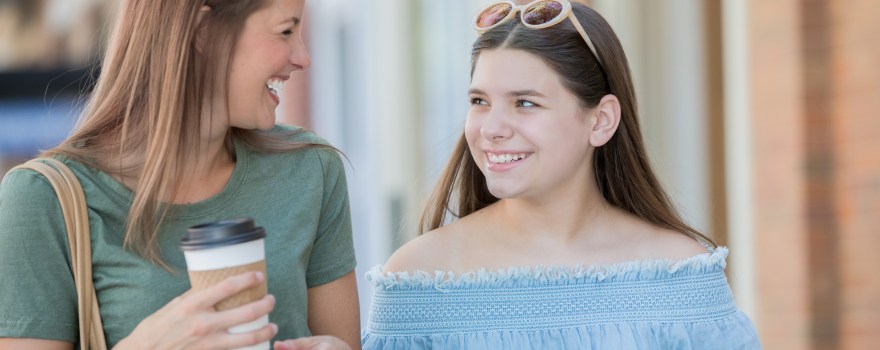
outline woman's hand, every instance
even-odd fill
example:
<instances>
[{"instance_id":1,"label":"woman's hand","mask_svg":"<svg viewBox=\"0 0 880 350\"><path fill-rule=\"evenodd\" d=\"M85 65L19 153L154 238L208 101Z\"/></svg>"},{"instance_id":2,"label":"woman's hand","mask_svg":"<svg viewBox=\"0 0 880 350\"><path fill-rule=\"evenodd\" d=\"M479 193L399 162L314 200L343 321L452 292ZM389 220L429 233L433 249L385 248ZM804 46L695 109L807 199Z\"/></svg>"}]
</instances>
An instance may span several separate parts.
<instances>
[{"instance_id":1,"label":"woman's hand","mask_svg":"<svg viewBox=\"0 0 880 350\"><path fill-rule=\"evenodd\" d=\"M274 349L277 350L351 350L351 347L340 339L332 336L314 336L312 337L306 337L293 340L278 341L274 343Z\"/></svg>"},{"instance_id":2,"label":"woman's hand","mask_svg":"<svg viewBox=\"0 0 880 350\"><path fill-rule=\"evenodd\" d=\"M198 292L191 290L176 298L159 310L142 321L130 335L118 343L115 349L229 349L258 344L270 340L277 332L277 326L271 323L253 332L237 334L228 334L227 328L253 321L269 313L275 307L275 299L270 294L259 300L231 309L217 312L214 307L217 303L241 291L258 285L265 277L260 273L252 272L231 277L207 289Z\"/></svg>"}]
</instances>

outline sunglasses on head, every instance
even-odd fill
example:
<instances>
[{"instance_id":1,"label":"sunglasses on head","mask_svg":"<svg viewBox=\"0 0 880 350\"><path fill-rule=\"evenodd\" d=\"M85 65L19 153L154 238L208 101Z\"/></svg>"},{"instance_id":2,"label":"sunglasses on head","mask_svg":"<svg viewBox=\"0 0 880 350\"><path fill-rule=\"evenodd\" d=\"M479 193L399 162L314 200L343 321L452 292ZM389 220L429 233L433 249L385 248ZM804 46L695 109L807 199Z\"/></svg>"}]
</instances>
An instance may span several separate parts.
<instances>
[{"instance_id":1,"label":"sunglasses on head","mask_svg":"<svg viewBox=\"0 0 880 350\"><path fill-rule=\"evenodd\" d=\"M511 1L503 1L491 4L479 12L474 21L474 25L478 32L482 33L491 29L510 19L514 18L518 12L522 14L520 18L524 26L534 29L540 29L552 26L568 18L582 37L592 53L602 66L602 62L591 40L572 11L572 4L567 0L536 0L526 5L518 6Z\"/></svg>"}]
</instances>

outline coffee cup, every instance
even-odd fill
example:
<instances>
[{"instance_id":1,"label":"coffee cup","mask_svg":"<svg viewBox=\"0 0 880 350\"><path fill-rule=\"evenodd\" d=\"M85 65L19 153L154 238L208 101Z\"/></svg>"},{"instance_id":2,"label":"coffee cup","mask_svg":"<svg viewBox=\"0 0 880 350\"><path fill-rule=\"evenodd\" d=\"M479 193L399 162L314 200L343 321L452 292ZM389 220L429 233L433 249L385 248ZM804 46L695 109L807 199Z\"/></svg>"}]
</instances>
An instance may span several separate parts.
<instances>
[{"instance_id":1,"label":"coffee cup","mask_svg":"<svg viewBox=\"0 0 880 350\"><path fill-rule=\"evenodd\" d=\"M265 253L265 230L261 227L256 227L253 220L248 217L202 224L188 228L186 236L181 240L181 247L184 253L191 285L194 290L202 290L210 287L229 277L256 270L266 276ZM218 311L234 308L263 298L267 293L267 278L259 285L242 291L221 301L215 306ZM268 314L257 320L229 328L229 333L233 334L253 331L261 328L269 323ZM269 341L261 344L240 349L270 349Z\"/></svg>"}]
</instances>

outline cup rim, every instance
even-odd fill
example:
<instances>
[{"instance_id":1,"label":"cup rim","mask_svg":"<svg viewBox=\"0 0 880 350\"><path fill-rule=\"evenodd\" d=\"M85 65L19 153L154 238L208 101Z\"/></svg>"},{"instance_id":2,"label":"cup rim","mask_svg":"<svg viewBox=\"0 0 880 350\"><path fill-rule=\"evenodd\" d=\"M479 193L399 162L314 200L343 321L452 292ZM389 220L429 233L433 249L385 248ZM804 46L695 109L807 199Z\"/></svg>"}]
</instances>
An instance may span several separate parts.
<instances>
[{"instance_id":1,"label":"cup rim","mask_svg":"<svg viewBox=\"0 0 880 350\"><path fill-rule=\"evenodd\" d=\"M262 227L256 227L253 220L249 218L237 218L235 219L223 220L205 223L189 227L186 234L181 241L180 246L182 250L199 250L215 248L238 244L265 238L266 234Z\"/></svg>"}]
</instances>

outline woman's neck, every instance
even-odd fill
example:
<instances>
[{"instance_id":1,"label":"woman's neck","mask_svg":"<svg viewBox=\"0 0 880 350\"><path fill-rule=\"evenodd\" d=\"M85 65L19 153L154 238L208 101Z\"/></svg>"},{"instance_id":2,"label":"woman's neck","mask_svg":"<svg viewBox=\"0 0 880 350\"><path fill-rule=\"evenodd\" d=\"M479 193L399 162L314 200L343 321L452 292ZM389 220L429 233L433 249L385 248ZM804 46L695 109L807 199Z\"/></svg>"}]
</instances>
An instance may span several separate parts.
<instances>
[{"instance_id":1,"label":"woman's neck","mask_svg":"<svg viewBox=\"0 0 880 350\"><path fill-rule=\"evenodd\" d=\"M220 128L216 128L211 132L204 130L200 133L200 138L197 155L193 161L181 160L178 166L182 167L178 194L173 195L169 194L161 197L163 202L169 202L178 204L191 203L206 199L220 192L225 186L231 176L235 163L233 151L227 148L227 130ZM147 156L146 144L142 144L135 148L129 148L120 152L111 152L108 156L96 160L97 165L104 170L113 178L131 191L136 191L142 175ZM172 188L177 184L170 184Z\"/></svg>"},{"instance_id":2,"label":"woman's neck","mask_svg":"<svg viewBox=\"0 0 880 350\"><path fill-rule=\"evenodd\" d=\"M194 203L211 197L221 192L228 182L234 169L235 161L233 151L227 148L227 140L228 130L222 128L208 134L203 132L199 144L199 151L194 161L182 164L183 168L179 193L175 195L171 202L179 204Z\"/></svg>"}]
</instances>

